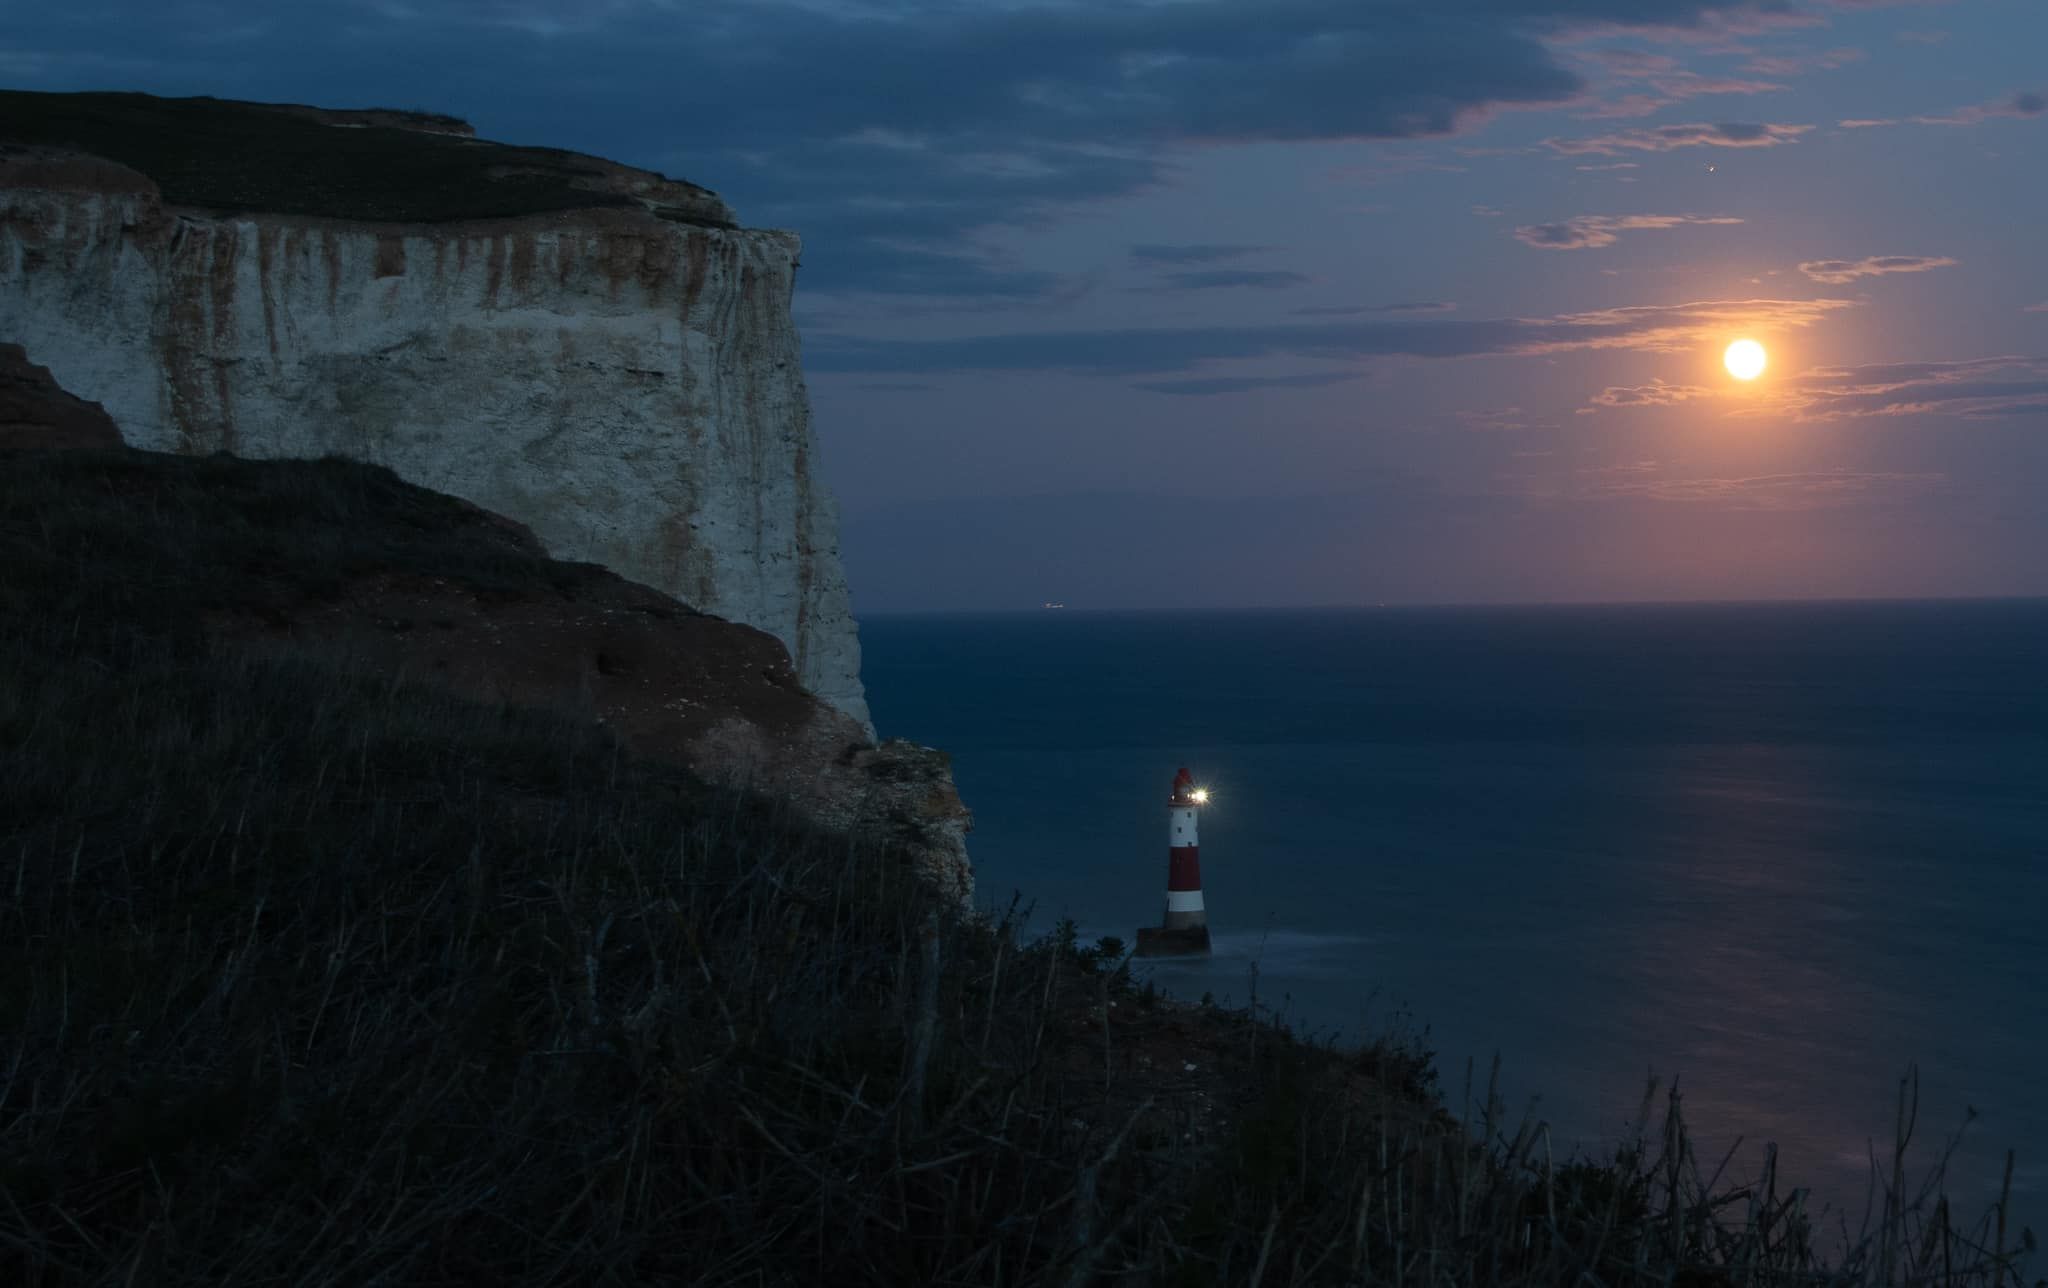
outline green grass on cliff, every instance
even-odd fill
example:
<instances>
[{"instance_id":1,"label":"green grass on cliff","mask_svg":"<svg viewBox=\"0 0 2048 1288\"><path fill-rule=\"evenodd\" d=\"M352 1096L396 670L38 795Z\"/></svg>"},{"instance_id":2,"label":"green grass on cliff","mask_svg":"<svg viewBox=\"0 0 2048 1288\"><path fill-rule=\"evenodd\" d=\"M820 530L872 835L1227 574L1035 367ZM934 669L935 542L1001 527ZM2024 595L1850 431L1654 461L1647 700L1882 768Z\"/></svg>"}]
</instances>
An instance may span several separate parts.
<instances>
[{"instance_id":1,"label":"green grass on cliff","mask_svg":"<svg viewBox=\"0 0 2048 1288\"><path fill-rule=\"evenodd\" d=\"M208 98L165 98L133 93L48 93L0 90L0 141L72 147L119 162L154 179L169 203L225 212L267 212L378 222L434 222L515 216L579 208L636 206L630 197L578 190L568 182L581 163L574 153L469 140L455 136L382 126L340 127L266 105Z\"/></svg>"},{"instance_id":2,"label":"green grass on cliff","mask_svg":"<svg viewBox=\"0 0 2048 1288\"><path fill-rule=\"evenodd\" d=\"M314 590L362 561L434 562L517 593L548 593L551 564L488 542L460 508L350 462L246 462L109 453L0 458L0 1282L11 1284L464 1284L1459 1285L2018 1284L2009 1232L1900 1183L1866 1232L1836 1247L1784 1180L1720 1178L1691 1155L1677 1099L1644 1106L1645 1136L1611 1159L1550 1158L1542 1133L1482 1106L1462 1128L1437 1101L1426 1051L1406 1039L1352 1052L1297 1038L1257 1009L1179 1011L1132 985L1110 954L948 912L884 848L805 830L770 802L713 792L679 771L633 760L587 722L472 704L314 659L261 659L211 650L192 615L278 579ZM1173 1015L1218 1050L1218 1127L1204 1146L1178 1084L1134 1070L1101 1016L1112 1001L1126 1014Z\"/></svg>"}]
</instances>

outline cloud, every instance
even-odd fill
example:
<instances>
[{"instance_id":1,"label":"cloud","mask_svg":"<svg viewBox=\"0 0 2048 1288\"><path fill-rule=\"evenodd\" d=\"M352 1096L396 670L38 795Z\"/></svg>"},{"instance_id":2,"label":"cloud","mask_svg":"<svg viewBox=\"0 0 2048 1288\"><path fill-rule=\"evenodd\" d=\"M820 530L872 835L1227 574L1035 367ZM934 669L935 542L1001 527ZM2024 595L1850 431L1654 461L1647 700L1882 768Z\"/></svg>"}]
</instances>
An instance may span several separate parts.
<instances>
[{"instance_id":1,"label":"cloud","mask_svg":"<svg viewBox=\"0 0 2048 1288\"><path fill-rule=\"evenodd\" d=\"M2044 301L2040 303L2024 307L2022 311L2029 313L2048 313L2048 301Z\"/></svg>"},{"instance_id":2,"label":"cloud","mask_svg":"<svg viewBox=\"0 0 2048 1288\"><path fill-rule=\"evenodd\" d=\"M1651 115L1669 105L1671 100L1649 93L1632 93L1608 100L1589 110L1576 114L1579 118L1587 120L1633 118Z\"/></svg>"},{"instance_id":3,"label":"cloud","mask_svg":"<svg viewBox=\"0 0 2048 1288\"><path fill-rule=\"evenodd\" d=\"M1650 384L1641 386L1610 386L1589 400L1590 406L1578 409L1579 414L1593 414L1600 408L1619 408L1675 405L1692 399L1711 396L1713 391L1705 387L1670 384L1660 379L1653 379Z\"/></svg>"},{"instance_id":4,"label":"cloud","mask_svg":"<svg viewBox=\"0 0 2048 1288\"><path fill-rule=\"evenodd\" d=\"M1687 123L1613 133L1580 139L1546 138L1542 143L1563 155L1621 155L1629 151L1663 152L1691 146L1708 146L1741 148L1777 146L1797 142L1797 136L1813 129L1812 125L1765 123Z\"/></svg>"},{"instance_id":5,"label":"cloud","mask_svg":"<svg viewBox=\"0 0 2048 1288\"><path fill-rule=\"evenodd\" d=\"M1265 246L1233 244L1143 244L1130 246L1129 252L1133 260L1150 264L1186 264L1211 263L1261 252L1271 248Z\"/></svg>"},{"instance_id":6,"label":"cloud","mask_svg":"<svg viewBox=\"0 0 2048 1288\"><path fill-rule=\"evenodd\" d=\"M1723 336L1732 328L1771 330L1809 327L1856 302L1836 299L1801 300L1747 299L1620 307L1544 317L1457 320L1425 318L1196 327L1024 332L922 339L882 339L837 333L806 336L806 371L899 374L962 371L1126 375L1191 372L1208 363L1226 360L1292 358L1316 361L1348 361L1389 356L1448 358L1488 355L1531 355L1595 349L1621 349L1653 353L1682 351Z\"/></svg>"},{"instance_id":7,"label":"cloud","mask_svg":"<svg viewBox=\"0 0 2048 1288\"><path fill-rule=\"evenodd\" d=\"M1838 120L1838 127L1850 129L1870 128L1897 125L1898 121L1892 118L1850 118Z\"/></svg>"},{"instance_id":8,"label":"cloud","mask_svg":"<svg viewBox=\"0 0 2048 1288\"><path fill-rule=\"evenodd\" d=\"M1653 479L1623 478L1594 486L1584 494L1591 499L1634 500L1712 506L1745 511L1792 511L1893 503L1934 490L1947 483L1946 473L1872 472L1844 469L1726 478Z\"/></svg>"},{"instance_id":9,"label":"cloud","mask_svg":"<svg viewBox=\"0 0 2048 1288\"><path fill-rule=\"evenodd\" d=\"M1333 317L1372 314L1418 314L1447 312L1456 310L1456 303L1443 301L1408 301L1376 306L1348 305L1328 305L1299 307L1291 311L1294 315Z\"/></svg>"},{"instance_id":10,"label":"cloud","mask_svg":"<svg viewBox=\"0 0 2048 1288\"><path fill-rule=\"evenodd\" d=\"M1916 273L1957 265L1959 261L1949 257L1893 256L1876 256L1853 261L1835 259L1802 262L1798 266L1801 272L1816 282L1833 285L1845 284L1863 277L1902 273Z\"/></svg>"},{"instance_id":11,"label":"cloud","mask_svg":"<svg viewBox=\"0 0 2048 1288\"><path fill-rule=\"evenodd\" d=\"M1380 184L1408 175L1420 173L1465 173L1469 167L1444 161L1436 157L1416 154L1398 154L1380 150L1375 153L1375 160L1369 164L1349 164L1332 167L1327 173L1333 178L1364 185ZM1489 155L1485 150L1471 150L1470 155Z\"/></svg>"},{"instance_id":12,"label":"cloud","mask_svg":"<svg viewBox=\"0 0 2048 1288\"><path fill-rule=\"evenodd\" d=\"M1644 116L1689 98L1714 94L1737 94L1748 95L1780 91L1787 87L1779 83L1726 77L1709 77L1688 71L1665 71L1654 73L1622 73L1629 81L1642 80L1651 92L1639 91L1620 95L1578 115L1583 119L1594 119Z\"/></svg>"},{"instance_id":13,"label":"cloud","mask_svg":"<svg viewBox=\"0 0 2048 1288\"><path fill-rule=\"evenodd\" d=\"M1651 87L1671 101L1676 101L1697 96L1730 94L1749 95L1780 91L1786 88L1783 84L1732 77L1711 77L1687 71L1651 77L1647 80Z\"/></svg>"},{"instance_id":14,"label":"cloud","mask_svg":"<svg viewBox=\"0 0 2048 1288\"><path fill-rule=\"evenodd\" d=\"M1815 70L1833 70L1860 61L1866 57L1866 51L1856 47L1840 47L1809 54L1752 57L1742 69L1761 75L1792 76Z\"/></svg>"},{"instance_id":15,"label":"cloud","mask_svg":"<svg viewBox=\"0 0 2048 1288\"><path fill-rule=\"evenodd\" d=\"M1726 216L1665 215L1642 214L1622 216L1583 215L1558 223L1523 226L1514 229L1514 236L1526 244L1537 248L1566 250L1604 247L1616 243L1621 232L1648 229L1663 229L1684 225L1726 225L1743 223L1743 219Z\"/></svg>"},{"instance_id":16,"label":"cloud","mask_svg":"<svg viewBox=\"0 0 2048 1288\"><path fill-rule=\"evenodd\" d=\"M1359 379L1362 373L1340 372L1271 377L1248 376L1199 378L1168 381L1133 381L1133 388L1154 392L1178 395L1207 395L1228 394L1275 388L1300 388L1319 387Z\"/></svg>"},{"instance_id":17,"label":"cloud","mask_svg":"<svg viewBox=\"0 0 2048 1288\"><path fill-rule=\"evenodd\" d=\"M1454 413L1456 419L1466 428L1476 431L1492 433L1507 433L1554 427L1537 423L1518 404L1498 408L1461 410Z\"/></svg>"},{"instance_id":18,"label":"cloud","mask_svg":"<svg viewBox=\"0 0 2048 1288\"><path fill-rule=\"evenodd\" d=\"M1802 374L1785 394L1784 405L1801 421L1821 421L1940 412L1972 419L2027 414L2048 415L2048 360L2008 355L1970 360L1884 364L1818 369Z\"/></svg>"},{"instance_id":19,"label":"cloud","mask_svg":"<svg viewBox=\"0 0 2048 1288\"><path fill-rule=\"evenodd\" d=\"M1659 461L1646 459L1629 462L1621 462L1608 465L1588 467L1574 471L1579 477L1600 479L1638 477L1654 474L1663 467Z\"/></svg>"},{"instance_id":20,"label":"cloud","mask_svg":"<svg viewBox=\"0 0 2048 1288\"><path fill-rule=\"evenodd\" d=\"M1312 280L1301 273L1282 270L1242 270L1223 269L1179 272L1164 275L1158 285L1132 289L1143 291L1162 291L1175 292L1238 288L1281 289L1307 284Z\"/></svg>"},{"instance_id":21,"label":"cloud","mask_svg":"<svg viewBox=\"0 0 2048 1288\"><path fill-rule=\"evenodd\" d=\"M1989 120L2034 118L2048 113L2048 91L2022 91L1985 103L1956 109L1946 114L1915 116L1910 119L1919 124L1954 126L1975 125Z\"/></svg>"},{"instance_id":22,"label":"cloud","mask_svg":"<svg viewBox=\"0 0 2048 1288\"><path fill-rule=\"evenodd\" d=\"M128 5L119 22L85 21L65 9L34 5L9 19L9 57L35 66L42 88L101 88L109 58L148 69L118 78L141 89L332 101L426 102L471 117L487 135L586 149L675 173L720 191L750 224L804 230L806 290L1020 299L1060 290L1060 279L991 260L978 234L1060 218L1079 205L1139 193L1174 178L1178 158L1195 147L1223 144L1433 139L1469 132L1503 112L1583 103L1588 87L1560 43L1592 27L1726 38L1729 0L1303 0L1074 4L973 4L952 0L607 0L448 0L311 6L278 23L271 0L212 0L199 23L190 4ZM222 45L199 35L271 21L271 34Z\"/></svg>"},{"instance_id":23,"label":"cloud","mask_svg":"<svg viewBox=\"0 0 2048 1288\"><path fill-rule=\"evenodd\" d=\"M1599 66L1623 86L1636 87L1578 114L1583 119L1635 117L1649 114L1686 99L1713 94L1759 94L1782 90L1786 86L1775 82L1720 76L1708 76L1683 68L1675 57L1633 48L1603 48L1584 51L1577 56Z\"/></svg>"},{"instance_id":24,"label":"cloud","mask_svg":"<svg viewBox=\"0 0 2048 1288\"><path fill-rule=\"evenodd\" d=\"M1640 163L1634 162L1616 162L1612 163L1597 163L1577 165L1573 168L1578 171L1593 172L1610 171L1640 168Z\"/></svg>"},{"instance_id":25,"label":"cloud","mask_svg":"<svg viewBox=\"0 0 2048 1288\"><path fill-rule=\"evenodd\" d=\"M1639 48L1598 48L1584 51L1581 57L1601 66L1615 75L1627 78L1671 73L1681 70L1679 60L1672 55L1653 53Z\"/></svg>"}]
</instances>

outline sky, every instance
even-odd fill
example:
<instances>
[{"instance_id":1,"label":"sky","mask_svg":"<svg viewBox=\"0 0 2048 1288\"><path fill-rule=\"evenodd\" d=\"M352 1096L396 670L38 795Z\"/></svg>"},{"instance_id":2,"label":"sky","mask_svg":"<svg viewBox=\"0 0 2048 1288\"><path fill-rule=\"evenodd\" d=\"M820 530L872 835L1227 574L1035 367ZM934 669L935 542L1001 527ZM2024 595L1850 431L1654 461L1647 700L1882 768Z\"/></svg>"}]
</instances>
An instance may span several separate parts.
<instances>
[{"instance_id":1,"label":"sky","mask_svg":"<svg viewBox=\"0 0 2048 1288\"><path fill-rule=\"evenodd\" d=\"M2038 0L1089 0L334 0L0 2L0 86L122 90L452 112L492 139L589 151L716 189L750 226L795 229L805 240L795 304L826 484L837 494L855 613L1032 608L1051 600L1080 609L2048 594L2048 3ZM1765 344L1770 366L1751 383L1727 374L1722 350L1745 336Z\"/></svg>"}]
</instances>

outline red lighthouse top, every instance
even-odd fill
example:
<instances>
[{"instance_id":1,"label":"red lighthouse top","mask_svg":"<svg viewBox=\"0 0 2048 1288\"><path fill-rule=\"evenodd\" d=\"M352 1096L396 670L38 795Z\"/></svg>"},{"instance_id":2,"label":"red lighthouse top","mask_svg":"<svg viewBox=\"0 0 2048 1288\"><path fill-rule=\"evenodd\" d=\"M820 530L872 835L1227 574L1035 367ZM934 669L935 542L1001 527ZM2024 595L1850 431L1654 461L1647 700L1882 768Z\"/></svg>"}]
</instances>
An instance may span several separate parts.
<instances>
[{"instance_id":1,"label":"red lighthouse top","mask_svg":"<svg viewBox=\"0 0 2048 1288\"><path fill-rule=\"evenodd\" d=\"M1173 782L1171 802L1175 804L1190 804L1197 803L1196 790L1192 776L1187 768L1183 767L1178 770Z\"/></svg>"}]
</instances>

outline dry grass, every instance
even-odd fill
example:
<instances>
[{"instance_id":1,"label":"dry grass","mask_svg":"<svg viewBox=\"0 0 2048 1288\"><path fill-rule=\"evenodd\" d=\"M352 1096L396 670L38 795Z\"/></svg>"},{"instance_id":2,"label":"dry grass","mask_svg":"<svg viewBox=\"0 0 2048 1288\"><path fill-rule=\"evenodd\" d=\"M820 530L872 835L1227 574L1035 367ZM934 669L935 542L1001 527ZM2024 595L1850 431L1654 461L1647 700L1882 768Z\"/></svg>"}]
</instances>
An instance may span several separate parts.
<instances>
[{"instance_id":1,"label":"dry grass","mask_svg":"<svg viewBox=\"0 0 2048 1288\"><path fill-rule=\"evenodd\" d=\"M216 653L141 581L168 544L229 523L286 577L301 547L315 563L342 557L305 527L347 519L352 546L412 559L437 532L432 507L342 465L200 462L147 506L94 501L109 474L81 459L21 463L0 484L0 1203L0 1282L20 1284L1157 1284L2018 1285L2017 1233L1941 1198L1939 1162L1910 1189L1911 1087L1865 1232L1834 1243L1775 1174L1735 1182L1693 1156L1676 1093L1645 1096L1639 1136L1612 1159L1552 1159L1541 1124L1506 1125L1491 1094L1456 1120L1436 1098L1426 1051L1398 1033L1362 1053L1300 1039L1260 1009L1181 1008L1133 986L1117 957L1058 936L1022 941L1018 919L951 916L886 850L804 830L769 802L710 791L677 771L627 759L603 731L551 716L484 707L322 663ZM1133 1068L1125 1044L1172 1026L1213 1039L1223 1111L1209 1134L1193 1131L1186 1086ZM1147 1019L1116 1034L1100 1019L1110 1001ZM516 561L491 565L521 583L540 574Z\"/></svg>"}]
</instances>

